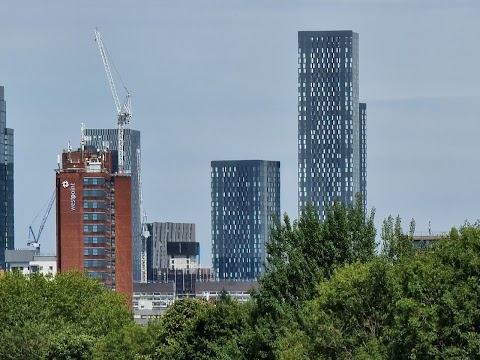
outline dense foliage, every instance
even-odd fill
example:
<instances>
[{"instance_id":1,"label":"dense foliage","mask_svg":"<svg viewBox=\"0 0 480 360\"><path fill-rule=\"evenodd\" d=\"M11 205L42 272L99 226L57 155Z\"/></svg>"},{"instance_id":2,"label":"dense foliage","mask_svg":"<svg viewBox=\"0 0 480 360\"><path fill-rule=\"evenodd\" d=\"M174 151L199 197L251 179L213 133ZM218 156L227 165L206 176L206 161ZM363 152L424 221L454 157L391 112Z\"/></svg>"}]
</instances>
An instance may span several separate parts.
<instances>
[{"instance_id":1,"label":"dense foliage","mask_svg":"<svg viewBox=\"0 0 480 360\"><path fill-rule=\"evenodd\" d=\"M373 212L367 217L360 205L351 208L336 203L328 212L325 221L321 222L315 209L308 205L298 220L291 222L287 215L273 227L268 248L268 263L258 291L252 294L252 300L244 305L233 301L225 292L217 301L211 302L189 299L178 301L161 318L145 327L136 326L124 299L78 273L59 274L53 280L38 276L25 277L20 274L6 274L0 281L0 359L11 359L293 359L462 359L479 357L480 351L480 224L467 224L452 231L427 249L415 250L412 245L413 221L408 232L403 231L400 218L389 217L384 222L381 233L382 243L375 253L375 229L373 225Z\"/></svg>"},{"instance_id":2,"label":"dense foliage","mask_svg":"<svg viewBox=\"0 0 480 360\"><path fill-rule=\"evenodd\" d=\"M108 290L98 282L86 278L83 274L74 272L58 274L55 278L50 279L38 274L27 277L18 272L4 274L0 279L0 359L89 359L93 357L98 340L117 332L133 323L132 316L126 299Z\"/></svg>"}]
</instances>

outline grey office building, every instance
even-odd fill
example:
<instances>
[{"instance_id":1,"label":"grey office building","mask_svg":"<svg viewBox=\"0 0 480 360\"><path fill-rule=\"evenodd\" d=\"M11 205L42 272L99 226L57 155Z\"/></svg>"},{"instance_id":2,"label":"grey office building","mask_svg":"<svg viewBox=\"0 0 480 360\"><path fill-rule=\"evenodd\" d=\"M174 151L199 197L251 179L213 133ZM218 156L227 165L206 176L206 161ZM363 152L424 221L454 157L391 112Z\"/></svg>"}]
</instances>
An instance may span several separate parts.
<instances>
[{"instance_id":1,"label":"grey office building","mask_svg":"<svg viewBox=\"0 0 480 360\"><path fill-rule=\"evenodd\" d=\"M348 205L352 204L357 193L361 193L366 206L366 104L359 102L359 35L351 31L298 31L298 186L299 212L308 202L316 206L322 219L325 217L326 208L335 201L340 201Z\"/></svg>"},{"instance_id":2,"label":"grey office building","mask_svg":"<svg viewBox=\"0 0 480 360\"><path fill-rule=\"evenodd\" d=\"M0 236L0 268L5 269L5 250L14 250L14 130L6 127L6 102L4 96L4 87L0 85L0 156L2 160L0 163Z\"/></svg>"},{"instance_id":3,"label":"grey office building","mask_svg":"<svg viewBox=\"0 0 480 360\"><path fill-rule=\"evenodd\" d=\"M147 243L147 255L148 271L147 280L154 281L158 280L158 275L163 270L168 269L172 270L177 269L196 269L199 264L199 244L196 239L195 223L154 222L148 225L151 242Z\"/></svg>"},{"instance_id":4,"label":"grey office building","mask_svg":"<svg viewBox=\"0 0 480 360\"><path fill-rule=\"evenodd\" d=\"M212 259L214 269L217 280L254 280L263 270L262 265L265 260L269 229L273 224L274 217L280 218L280 162L276 161L248 160L240 160L236 161L211 161L211 205Z\"/></svg>"},{"instance_id":5,"label":"grey office building","mask_svg":"<svg viewBox=\"0 0 480 360\"><path fill-rule=\"evenodd\" d=\"M140 138L140 131L129 129L124 129L124 169L126 174L131 173L131 181L132 191L131 195L132 199L132 263L133 282L137 282L141 281L141 224L139 183L138 178L137 163L137 149L139 152L141 147ZM85 145L94 147L100 149L109 149L113 151L118 151L118 129L85 129ZM113 165L119 166L118 162Z\"/></svg>"}]
</instances>

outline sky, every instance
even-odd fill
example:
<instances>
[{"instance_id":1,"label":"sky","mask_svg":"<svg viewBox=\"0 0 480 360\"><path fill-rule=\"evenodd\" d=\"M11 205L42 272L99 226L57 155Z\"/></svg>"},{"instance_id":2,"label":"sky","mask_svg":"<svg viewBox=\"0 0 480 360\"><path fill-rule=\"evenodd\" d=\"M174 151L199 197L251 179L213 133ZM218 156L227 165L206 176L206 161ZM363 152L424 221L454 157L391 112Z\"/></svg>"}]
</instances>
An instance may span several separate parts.
<instances>
[{"instance_id":1,"label":"sky","mask_svg":"<svg viewBox=\"0 0 480 360\"><path fill-rule=\"evenodd\" d=\"M107 48L132 96L133 116L130 127L141 131L144 204L149 221L192 222L196 224L203 266L211 266L210 207L210 161L236 159L281 160L281 210L297 219L297 30L353 30L360 35L360 100L367 103L367 199L369 208L375 208L378 232L385 217L401 215L406 230L410 219L415 218L418 233L427 234L430 220L432 232L442 232L480 218L479 117L480 92L479 35L480 2L473 0L207 0L175 1L147 0L134 2L117 0L75 2L27 0L4 3L0 12L0 85L4 85L7 104L7 126L15 130L15 247L25 249L29 226L37 214L43 215L44 207L54 189L57 157L71 140L73 147L79 146L81 122L89 128L116 128L116 111L94 35L94 28L98 27ZM41 238L43 252L55 252L55 215L52 210ZM32 225L37 231L39 219Z\"/></svg>"}]
</instances>

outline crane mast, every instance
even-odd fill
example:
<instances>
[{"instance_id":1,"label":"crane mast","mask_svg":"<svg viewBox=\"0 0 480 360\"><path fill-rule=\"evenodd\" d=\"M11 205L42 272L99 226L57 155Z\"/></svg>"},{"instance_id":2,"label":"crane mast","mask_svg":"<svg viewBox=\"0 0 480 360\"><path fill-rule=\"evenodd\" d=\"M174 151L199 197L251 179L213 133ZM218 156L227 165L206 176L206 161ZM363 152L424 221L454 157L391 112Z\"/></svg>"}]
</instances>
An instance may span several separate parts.
<instances>
[{"instance_id":1,"label":"crane mast","mask_svg":"<svg viewBox=\"0 0 480 360\"><path fill-rule=\"evenodd\" d=\"M149 238L150 234L147 227L147 217L143 202L143 190L141 172L141 152L140 148L137 148L137 171L139 191L140 213L142 223L141 242L141 282L146 284L147 280L147 239Z\"/></svg>"},{"instance_id":2,"label":"crane mast","mask_svg":"<svg viewBox=\"0 0 480 360\"><path fill-rule=\"evenodd\" d=\"M124 125L129 123L131 116L132 118L131 98L130 94L122 80L122 84L126 92L126 97L123 105L121 104L118 96L108 60L108 54L100 34L97 28L95 28L95 40L98 45L102 59L110 87L114 100L117 112L118 134L118 174L124 174Z\"/></svg>"}]
</instances>

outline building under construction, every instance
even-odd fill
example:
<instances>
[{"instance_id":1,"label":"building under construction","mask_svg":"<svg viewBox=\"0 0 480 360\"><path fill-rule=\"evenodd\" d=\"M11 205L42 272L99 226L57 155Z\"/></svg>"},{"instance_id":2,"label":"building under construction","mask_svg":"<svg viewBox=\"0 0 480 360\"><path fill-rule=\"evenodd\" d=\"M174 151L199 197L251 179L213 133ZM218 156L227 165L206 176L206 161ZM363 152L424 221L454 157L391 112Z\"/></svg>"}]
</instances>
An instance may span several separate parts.
<instances>
[{"instance_id":1,"label":"building under construction","mask_svg":"<svg viewBox=\"0 0 480 360\"><path fill-rule=\"evenodd\" d=\"M131 201L131 176L118 173L114 163L117 156L115 152L87 148L75 151L67 150L63 152L56 174L56 235L57 267L58 271L78 270L86 272L89 277L98 279L107 286L121 293L131 295L133 291L132 272L132 224Z\"/></svg>"}]
</instances>

